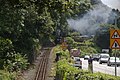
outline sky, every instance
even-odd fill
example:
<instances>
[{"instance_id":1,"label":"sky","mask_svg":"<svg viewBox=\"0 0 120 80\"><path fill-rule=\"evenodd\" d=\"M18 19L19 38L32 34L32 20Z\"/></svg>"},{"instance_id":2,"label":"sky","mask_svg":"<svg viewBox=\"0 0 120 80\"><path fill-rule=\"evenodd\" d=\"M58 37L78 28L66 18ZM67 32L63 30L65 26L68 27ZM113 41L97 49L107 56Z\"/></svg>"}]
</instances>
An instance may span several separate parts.
<instances>
[{"instance_id":1,"label":"sky","mask_svg":"<svg viewBox=\"0 0 120 80\"><path fill-rule=\"evenodd\" d=\"M119 9L120 11L120 0L101 0L104 4L114 9Z\"/></svg>"}]
</instances>

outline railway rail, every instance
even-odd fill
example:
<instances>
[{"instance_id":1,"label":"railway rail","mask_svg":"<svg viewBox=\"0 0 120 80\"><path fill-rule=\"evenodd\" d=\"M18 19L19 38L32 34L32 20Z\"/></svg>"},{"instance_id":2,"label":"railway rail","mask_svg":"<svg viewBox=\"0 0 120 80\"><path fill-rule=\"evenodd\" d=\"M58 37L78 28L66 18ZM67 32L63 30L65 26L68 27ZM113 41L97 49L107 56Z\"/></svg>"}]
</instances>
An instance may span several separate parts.
<instances>
[{"instance_id":1,"label":"railway rail","mask_svg":"<svg viewBox=\"0 0 120 80\"><path fill-rule=\"evenodd\" d=\"M45 80L46 76L47 68L48 61L51 49L49 48L47 48L42 51L44 51L42 55L41 56L41 60L40 58L38 69L35 77L34 80Z\"/></svg>"}]
</instances>

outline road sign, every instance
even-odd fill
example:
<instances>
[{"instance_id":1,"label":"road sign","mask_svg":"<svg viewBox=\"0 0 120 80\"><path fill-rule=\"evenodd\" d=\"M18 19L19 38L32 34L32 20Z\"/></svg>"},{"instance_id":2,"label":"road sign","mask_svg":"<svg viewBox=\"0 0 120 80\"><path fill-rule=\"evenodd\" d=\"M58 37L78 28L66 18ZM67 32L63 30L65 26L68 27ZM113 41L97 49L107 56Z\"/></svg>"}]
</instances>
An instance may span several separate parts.
<instances>
[{"instance_id":1,"label":"road sign","mask_svg":"<svg viewBox=\"0 0 120 80\"><path fill-rule=\"evenodd\" d=\"M113 49L120 49L120 30L116 30L112 29L111 31L110 29L110 48Z\"/></svg>"},{"instance_id":2,"label":"road sign","mask_svg":"<svg viewBox=\"0 0 120 80\"><path fill-rule=\"evenodd\" d=\"M120 30L113 30L115 31L110 34L112 34L111 38L112 36L112 39L120 39L120 35L118 31Z\"/></svg>"},{"instance_id":3,"label":"road sign","mask_svg":"<svg viewBox=\"0 0 120 80\"><path fill-rule=\"evenodd\" d=\"M115 40L112 45L111 48L114 49L119 49L120 47L120 46L117 40Z\"/></svg>"},{"instance_id":4,"label":"road sign","mask_svg":"<svg viewBox=\"0 0 120 80\"><path fill-rule=\"evenodd\" d=\"M115 49L115 52L116 50L116 49L120 49L120 30L110 30L110 47L111 49ZM115 76L117 76L117 70L116 57L116 52L115 53Z\"/></svg>"}]
</instances>

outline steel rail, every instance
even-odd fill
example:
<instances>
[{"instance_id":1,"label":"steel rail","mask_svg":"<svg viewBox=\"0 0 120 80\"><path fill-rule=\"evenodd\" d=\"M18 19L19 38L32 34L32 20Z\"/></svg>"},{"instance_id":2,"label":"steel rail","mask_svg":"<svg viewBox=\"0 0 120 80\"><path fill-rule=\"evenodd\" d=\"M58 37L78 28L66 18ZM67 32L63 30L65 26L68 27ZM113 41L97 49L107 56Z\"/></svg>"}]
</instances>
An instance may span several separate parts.
<instances>
[{"instance_id":1,"label":"steel rail","mask_svg":"<svg viewBox=\"0 0 120 80\"><path fill-rule=\"evenodd\" d=\"M46 49L42 56L40 60L36 74L35 79L33 80L45 80L46 76L47 67L49 56L51 49L48 49L47 51Z\"/></svg>"}]
</instances>

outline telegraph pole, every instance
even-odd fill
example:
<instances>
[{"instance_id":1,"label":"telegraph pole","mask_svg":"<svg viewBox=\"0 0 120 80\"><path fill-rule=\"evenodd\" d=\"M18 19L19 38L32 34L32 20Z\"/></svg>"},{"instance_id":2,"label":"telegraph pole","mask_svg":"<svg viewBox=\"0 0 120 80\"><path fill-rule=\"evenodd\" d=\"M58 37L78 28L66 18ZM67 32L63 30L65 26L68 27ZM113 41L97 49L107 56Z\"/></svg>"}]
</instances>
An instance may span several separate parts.
<instances>
[{"instance_id":1,"label":"telegraph pole","mask_svg":"<svg viewBox=\"0 0 120 80\"><path fill-rule=\"evenodd\" d=\"M117 76L117 69L116 58L116 52L117 52L115 48L115 76Z\"/></svg>"},{"instance_id":2,"label":"telegraph pole","mask_svg":"<svg viewBox=\"0 0 120 80\"><path fill-rule=\"evenodd\" d=\"M116 58L116 52L117 52L115 48L115 76L117 76L117 69ZM115 18L115 27L117 27L117 18Z\"/></svg>"}]
</instances>

